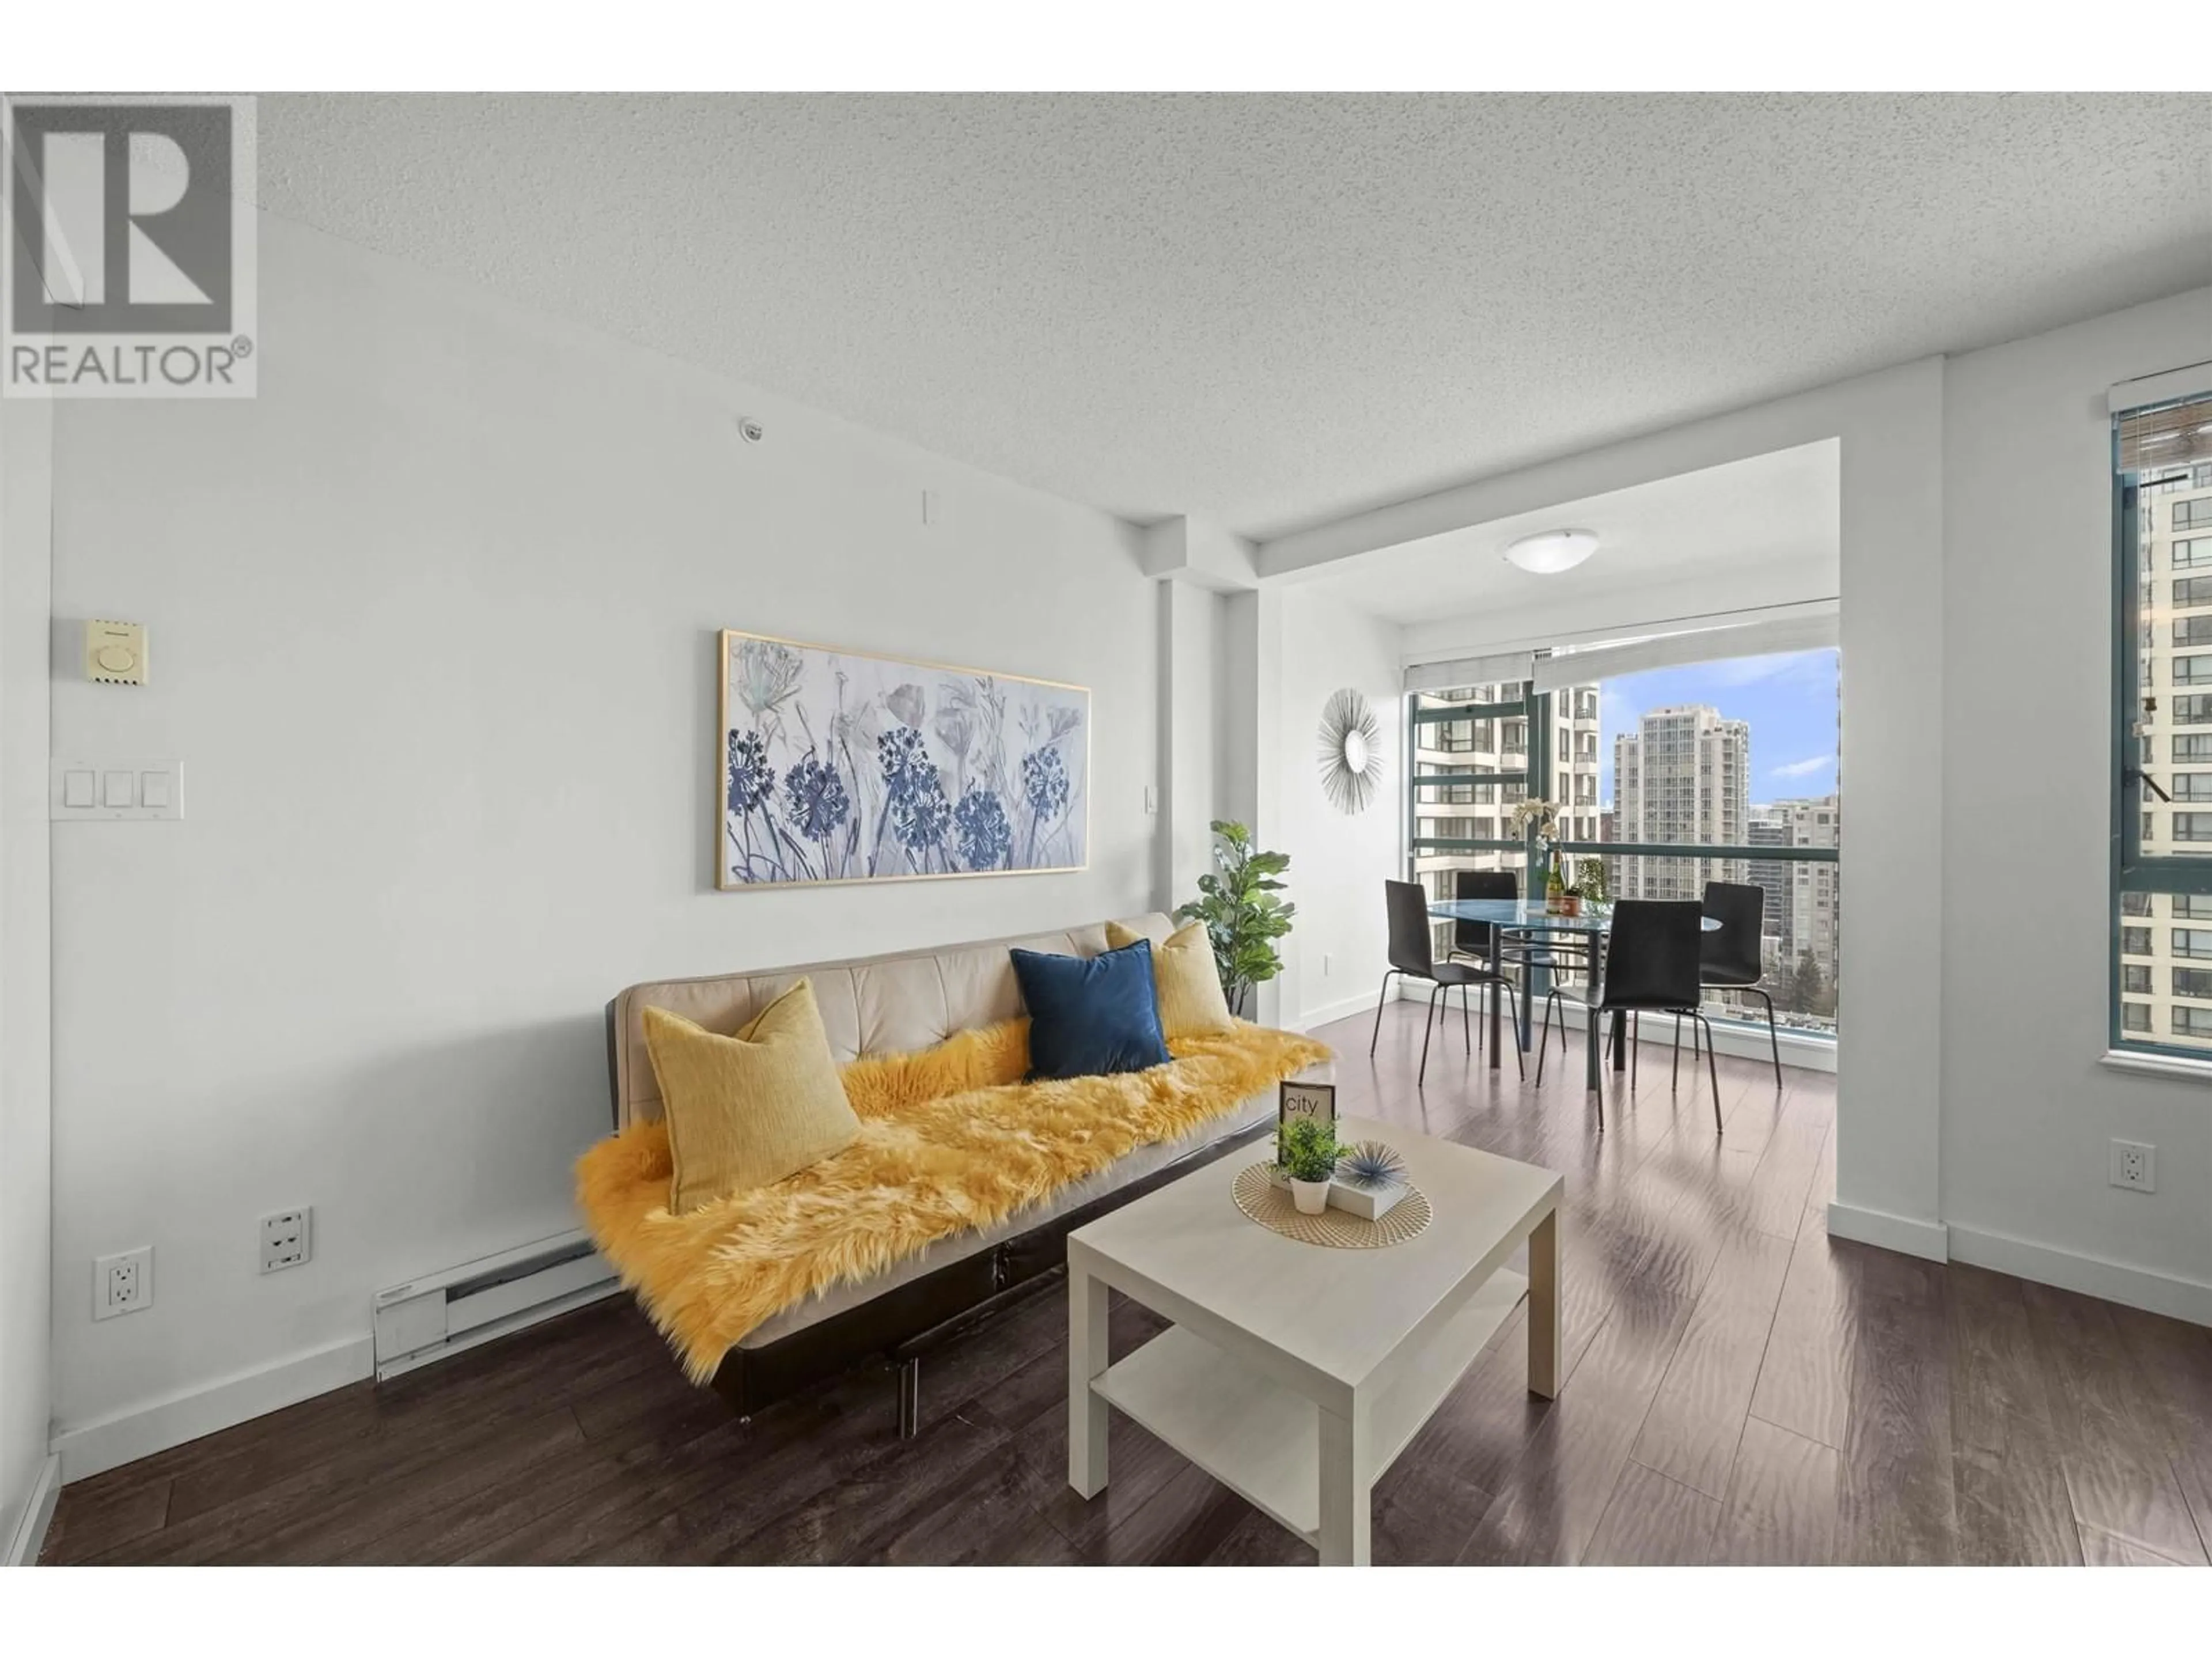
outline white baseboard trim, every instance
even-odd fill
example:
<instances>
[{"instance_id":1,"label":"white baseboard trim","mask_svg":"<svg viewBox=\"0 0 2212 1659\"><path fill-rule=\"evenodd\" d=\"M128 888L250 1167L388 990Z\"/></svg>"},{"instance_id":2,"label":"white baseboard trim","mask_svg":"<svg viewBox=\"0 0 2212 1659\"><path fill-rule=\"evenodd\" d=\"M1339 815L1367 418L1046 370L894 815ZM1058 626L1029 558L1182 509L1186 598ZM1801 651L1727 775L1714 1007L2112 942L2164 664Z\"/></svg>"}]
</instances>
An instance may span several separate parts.
<instances>
[{"instance_id":1,"label":"white baseboard trim","mask_svg":"<svg viewBox=\"0 0 2212 1659\"><path fill-rule=\"evenodd\" d=\"M63 1480L73 1482L373 1376L374 1341L365 1334L240 1373L57 1435L52 1445L61 1459Z\"/></svg>"},{"instance_id":2,"label":"white baseboard trim","mask_svg":"<svg viewBox=\"0 0 2212 1659\"><path fill-rule=\"evenodd\" d=\"M1884 1212L1832 1201L1827 1210L1827 1230L1830 1236L1941 1262L1949 1261L1951 1231L1944 1224L1899 1216Z\"/></svg>"},{"instance_id":3,"label":"white baseboard trim","mask_svg":"<svg viewBox=\"0 0 2212 1659\"><path fill-rule=\"evenodd\" d=\"M2212 1326L2212 1283L2184 1279L2142 1267L2060 1249L2002 1234L1954 1224L1948 1229L1952 1260L2204 1326Z\"/></svg>"},{"instance_id":4,"label":"white baseboard trim","mask_svg":"<svg viewBox=\"0 0 2212 1659\"><path fill-rule=\"evenodd\" d=\"M58 1455L51 1455L43 1461L4 1557L0 1557L0 1566L31 1566L36 1564L57 1504L62 1482L61 1460Z\"/></svg>"},{"instance_id":5,"label":"white baseboard trim","mask_svg":"<svg viewBox=\"0 0 2212 1659\"><path fill-rule=\"evenodd\" d=\"M1376 1009L1378 1000L1377 993L1372 992L1304 1011L1294 1028L1302 1033L1310 1032L1322 1025L1364 1012L1371 1017Z\"/></svg>"},{"instance_id":6,"label":"white baseboard trim","mask_svg":"<svg viewBox=\"0 0 2212 1659\"><path fill-rule=\"evenodd\" d=\"M1783 1066L1836 1074L1838 1044L1832 1038L1805 1035L1784 1025L1776 1032L1776 1042ZM1712 1026L1717 1051L1724 1056L1767 1061L1774 1053L1763 1022L1742 1024L1716 1020ZM1364 1010L1371 1015L1376 1005L1372 995L1328 1006L1307 1017L1303 1031ZM1671 1048L1674 1042L1673 1021L1665 1016L1654 1015L1653 1036L1638 1039L1642 1045ZM1431 993L1423 982L1400 979L1393 1000L1426 1002ZM1579 1034L1579 1019L1571 1030ZM1540 1024L1540 1005L1535 1016Z\"/></svg>"}]
</instances>

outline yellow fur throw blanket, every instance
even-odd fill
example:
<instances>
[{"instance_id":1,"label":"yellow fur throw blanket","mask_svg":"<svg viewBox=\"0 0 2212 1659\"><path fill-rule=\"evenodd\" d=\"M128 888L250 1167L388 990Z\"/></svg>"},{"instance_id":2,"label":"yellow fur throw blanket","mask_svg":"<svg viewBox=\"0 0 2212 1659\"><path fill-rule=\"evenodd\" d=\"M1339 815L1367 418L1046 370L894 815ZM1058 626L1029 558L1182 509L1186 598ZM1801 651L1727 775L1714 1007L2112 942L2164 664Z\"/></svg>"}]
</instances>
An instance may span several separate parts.
<instances>
[{"instance_id":1,"label":"yellow fur throw blanket","mask_svg":"<svg viewBox=\"0 0 2212 1659\"><path fill-rule=\"evenodd\" d=\"M854 1145L785 1180L676 1215L667 1209L672 1170L665 1125L640 1122L590 1148L577 1163L578 1202L595 1241L701 1383L711 1378L727 1349L774 1314L842 1282L863 1280L960 1230L988 1228L1110 1164L1139 1146L1176 1139L1329 1054L1328 1048L1304 1036L1252 1025L1172 1041L1173 1063L1136 1073L1027 1084L1027 1021L1019 1020L961 1033L930 1051L863 1059L842 1068L844 1088L862 1127Z\"/></svg>"}]
</instances>

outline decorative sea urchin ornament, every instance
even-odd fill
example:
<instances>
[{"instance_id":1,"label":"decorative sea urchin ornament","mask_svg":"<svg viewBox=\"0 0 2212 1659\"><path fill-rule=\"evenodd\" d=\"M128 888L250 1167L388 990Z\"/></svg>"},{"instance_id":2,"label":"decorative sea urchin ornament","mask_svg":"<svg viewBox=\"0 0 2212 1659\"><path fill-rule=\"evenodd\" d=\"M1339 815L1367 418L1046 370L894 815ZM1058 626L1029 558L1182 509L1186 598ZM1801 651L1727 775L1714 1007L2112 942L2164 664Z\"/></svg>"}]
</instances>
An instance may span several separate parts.
<instances>
[{"instance_id":1,"label":"decorative sea urchin ornament","mask_svg":"<svg viewBox=\"0 0 2212 1659\"><path fill-rule=\"evenodd\" d=\"M1406 1165L1398 1153L1385 1143L1370 1140L1353 1144L1345 1148L1336 1168L1336 1177L1347 1184L1367 1191L1403 1183L1407 1177Z\"/></svg>"}]
</instances>

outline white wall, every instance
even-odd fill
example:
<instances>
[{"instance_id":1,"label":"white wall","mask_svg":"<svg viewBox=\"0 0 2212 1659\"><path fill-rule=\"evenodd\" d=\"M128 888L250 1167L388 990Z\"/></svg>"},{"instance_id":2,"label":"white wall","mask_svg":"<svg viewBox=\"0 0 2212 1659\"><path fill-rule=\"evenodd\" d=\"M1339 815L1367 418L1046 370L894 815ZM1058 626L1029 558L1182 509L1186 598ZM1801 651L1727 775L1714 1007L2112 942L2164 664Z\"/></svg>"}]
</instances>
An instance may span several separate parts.
<instances>
[{"instance_id":1,"label":"white wall","mask_svg":"<svg viewBox=\"0 0 2212 1659\"><path fill-rule=\"evenodd\" d=\"M1279 1008L1283 1024L1303 1028L1373 1006L1388 960L1382 882L1403 873L1401 629L1350 609L1336 599L1292 586L1281 592L1275 764L1279 776L1274 823L1264 831L1267 845L1291 854L1289 892L1299 912L1286 945ZM1340 687L1358 690L1375 708L1382 733L1382 781L1365 811L1347 816L1328 803L1317 769L1317 732L1325 703Z\"/></svg>"},{"instance_id":2,"label":"white wall","mask_svg":"<svg viewBox=\"0 0 2212 1659\"><path fill-rule=\"evenodd\" d=\"M30 1499L48 1450L50 1340L50 1154L47 757L49 540L52 404L12 400L0 404L0 1552L4 1552Z\"/></svg>"},{"instance_id":3,"label":"white wall","mask_svg":"<svg viewBox=\"0 0 2212 1659\"><path fill-rule=\"evenodd\" d=\"M402 1279L571 1227L570 1164L609 1125L601 1005L635 980L888 951L1135 912L1156 898L1158 842L1142 797L1158 781L1159 605L1129 526L491 300L264 216L261 240L262 395L251 403L70 403L58 422L54 611L148 623L154 683L143 690L57 683L55 752L182 757L186 816L179 823L65 824L54 834L55 1401L65 1432L302 1356L300 1389L360 1372L371 1292ZM1091 866L1084 873L720 895L712 891L716 629L727 625L1087 683L1094 690ZM157 1251L155 1307L94 1326L84 1292L91 1256L143 1243ZM316 1207L313 1264L265 1279L257 1273L257 1216L301 1203ZM66 1437L72 1476L143 1444L104 1430ZM247 1382L224 1395L264 1408L287 1389ZM739 410L765 422L766 442L744 446L731 425ZM939 492L941 522L921 524L923 489Z\"/></svg>"},{"instance_id":4,"label":"white wall","mask_svg":"<svg viewBox=\"0 0 2212 1659\"><path fill-rule=\"evenodd\" d=\"M1944 1000L1942 1206L1955 1253L2025 1272L2044 1266L2017 1246L2087 1259L2069 1270L2097 1289L2094 1262L2120 1263L2175 1279L2171 1307L2212 1319L2212 1088L2118 1073L2096 1063L2106 1046L2110 918L2112 503L2106 390L2113 383L2212 358L2212 289L1953 359L1944 386ZM2145 1197L2107 1185L2107 1142L2117 1136L2157 1146L2159 1191Z\"/></svg>"}]
</instances>

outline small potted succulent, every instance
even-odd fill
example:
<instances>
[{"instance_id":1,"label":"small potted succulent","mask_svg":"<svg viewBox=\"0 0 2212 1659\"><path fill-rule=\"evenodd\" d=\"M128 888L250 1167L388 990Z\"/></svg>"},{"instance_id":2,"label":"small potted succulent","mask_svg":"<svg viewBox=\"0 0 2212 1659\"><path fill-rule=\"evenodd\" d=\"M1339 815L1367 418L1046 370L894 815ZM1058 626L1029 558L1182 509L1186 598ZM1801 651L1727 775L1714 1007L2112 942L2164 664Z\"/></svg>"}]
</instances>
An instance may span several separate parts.
<instances>
[{"instance_id":1,"label":"small potted succulent","mask_svg":"<svg viewBox=\"0 0 2212 1659\"><path fill-rule=\"evenodd\" d=\"M1279 1148L1279 1166L1289 1183L1296 1208L1303 1214L1320 1214L1327 1208L1331 1181L1341 1156L1333 1125L1311 1118L1295 1119L1283 1130Z\"/></svg>"}]
</instances>

